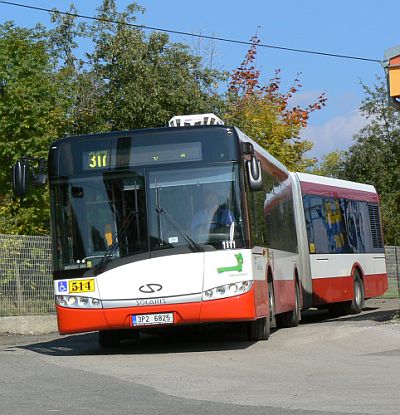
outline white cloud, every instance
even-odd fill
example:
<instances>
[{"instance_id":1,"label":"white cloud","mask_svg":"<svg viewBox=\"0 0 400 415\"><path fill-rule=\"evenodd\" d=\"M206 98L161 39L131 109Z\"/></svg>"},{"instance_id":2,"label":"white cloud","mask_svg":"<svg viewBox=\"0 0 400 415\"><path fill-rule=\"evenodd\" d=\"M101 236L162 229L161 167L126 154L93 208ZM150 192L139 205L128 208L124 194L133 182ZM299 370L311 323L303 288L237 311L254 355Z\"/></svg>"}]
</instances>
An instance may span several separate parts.
<instances>
[{"instance_id":1,"label":"white cloud","mask_svg":"<svg viewBox=\"0 0 400 415\"><path fill-rule=\"evenodd\" d=\"M310 125L302 132L301 137L313 142L314 145L308 156L315 157L320 161L323 155L336 150L346 150L349 146L353 144L353 135L357 133L362 127L366 125L368 121L356 110L355 110L346 115L336 116L325 123L321 125Z\"/></svg>"}]
</instances>

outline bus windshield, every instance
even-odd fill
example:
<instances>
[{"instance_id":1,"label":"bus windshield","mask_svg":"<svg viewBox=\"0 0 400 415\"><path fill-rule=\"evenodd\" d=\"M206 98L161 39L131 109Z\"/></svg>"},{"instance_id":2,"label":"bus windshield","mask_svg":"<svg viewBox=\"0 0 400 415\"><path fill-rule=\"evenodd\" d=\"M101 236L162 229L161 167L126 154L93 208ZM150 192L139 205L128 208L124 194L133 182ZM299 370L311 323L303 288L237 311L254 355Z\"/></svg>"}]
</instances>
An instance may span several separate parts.
<instances>
[{"instance_id":1,"label":"bus windshield","mask_svg":"<svg viewBox=\"0 0 400 415\"><path fill-rule=\"evenodd\" d=\"M163 250L186 247L191 251L200 251L201 245L211 245L216 249L236 248L243 247L242 211L239 184L239 167L237 163L225 163L200 167L156 167L104 172L96 175L82 175L69 178L63 177L52 183L54 218L53 230L55 238L55 265L57 270L62 270L92 267L103 261L106 255L108 261L140 254L149 254Z\"/></svg>"}]
</instances>

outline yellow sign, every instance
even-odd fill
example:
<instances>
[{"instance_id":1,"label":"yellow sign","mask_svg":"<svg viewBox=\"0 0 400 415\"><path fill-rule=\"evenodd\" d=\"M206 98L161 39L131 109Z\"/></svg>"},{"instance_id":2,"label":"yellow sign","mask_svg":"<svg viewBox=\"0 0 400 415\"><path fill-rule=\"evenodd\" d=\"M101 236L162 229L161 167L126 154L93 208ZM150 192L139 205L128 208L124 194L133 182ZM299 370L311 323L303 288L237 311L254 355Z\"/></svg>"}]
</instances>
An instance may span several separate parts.
<instances>
[{"instance_id":1,"label":"yellow sign","mask_svg":"<svg viewBox=\"0 0 400 415\"><path fill-rule=\"evenodd\" d=\"M400 58L399 60L399 64L395 66L389 66L389 92L391 97L400 97Z\"/></svg>"},{"instance_id":2,"label":"yellow sign","mask_svg":"<svg viewBox=\"0 0 400 415\"><path fill-rule=\"evenodd\" d=\"M95 283L94 279L84 279L82 280L71 280L68 282L69 286L69 293L91 292L95 291Z\"/></svg>"}]
</instances>

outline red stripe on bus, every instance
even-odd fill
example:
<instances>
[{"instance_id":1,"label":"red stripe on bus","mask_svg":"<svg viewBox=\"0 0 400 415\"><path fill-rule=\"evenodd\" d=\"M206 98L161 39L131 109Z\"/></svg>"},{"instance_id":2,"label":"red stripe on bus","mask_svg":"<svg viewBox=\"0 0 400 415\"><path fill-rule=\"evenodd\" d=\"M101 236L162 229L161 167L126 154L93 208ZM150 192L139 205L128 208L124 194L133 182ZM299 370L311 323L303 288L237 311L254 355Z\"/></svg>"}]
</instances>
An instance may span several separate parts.
<instances>
[{"instance_id":1,"label":"red stripe on bus","mask_svg":"<svg viewBox=\"0 0 400 415\"><path fill-rule=\"evenodd\" d=\"M343 276L345 277L324 278L312 279L313 291L313 304L316 305L327 304L336 302L349 301L353 299L354 291L354 280L352 276ZM387 289L388 283L387 278L387 274L371 274L362 276L365 294L365 298L375 297L383 294Z\"/></svg>"},{"instance_id":2,"label":"red stripe on bus","mask_svg":"<svg viewBox=\"0 0 400 415\"><path fill-rule=\"evenodd\" d=\"M373 274L371 275L366 275L363 277L365 293L365 297L368 298L379 296L383 295L388 288L388 283L387 274Z\"/></svg>"},{"instance_id":3,"label":"red stripe on bus","mask_svg":"<svg viewBox=\"0 0 400 415\"><path fill-rule=\"evenodd\" d=\"M324 278L312 279L313 293L313 304L316 305L325 304L344 301L352 300L354 291L354 280L352 276L347 276L345 277Z\"/></svg>"},{"instance_id":4,"label":"red stripe on bus","mask_svg":"<svg viewBox=\"0 0 400 415\"><path fill-rule=\"evenodd\" d=\"M346 188L339 187L316 183L305 182L301 182L302 193L305 194L315 195L328 197L339 198L345 198L353 200L360 200L368 202L379 202L379 198L377 194L372 192L364 191L358 189Z\"/></svg>"}]
</instances>

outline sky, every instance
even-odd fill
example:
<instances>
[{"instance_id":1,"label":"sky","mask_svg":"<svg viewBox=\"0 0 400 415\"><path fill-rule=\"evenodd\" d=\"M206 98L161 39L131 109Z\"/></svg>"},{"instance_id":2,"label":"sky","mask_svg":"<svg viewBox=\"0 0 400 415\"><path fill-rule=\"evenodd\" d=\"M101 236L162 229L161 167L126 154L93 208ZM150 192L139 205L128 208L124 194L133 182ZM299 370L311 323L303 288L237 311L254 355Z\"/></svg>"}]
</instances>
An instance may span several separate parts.
<instances>
[{"instance_id":1,"label":"sky","mask_svg":"<svg viewBox=\"0 0 400 415\"><path fill-rule=\"evenodd\" d=\"M333 1L307 0L300 2L292 0L281 1L253 0L246 2L234 0L204 0L200 1L180 0L138 0L137 2L146 9L144 14L138 16L137 23L142 25L203 35L246 41L257 33L261 43L283 47L382 60L385 50L400 44L400 0L337 0ZM298 74L302 85L300 92L296 94L296 103L305 106L315 101L323 91L327 98L327 105L322 110L311 114L308 127L302 132L302 138L312 141L315 145L307 155L322 160L324 154L337 150L346 150L353 142L353 135L368 122L359 114L359 108L365 96L361 83L373 87L377 76L384 77L384 71L380 63L359 60L338 58L266 48L258 48L256 64L263 80L267 82L278 68L281 72L283 92L289 88ZM211 52L213 66L218 69L231 71L239 66L249 46L216 41L202 40L185 35L170 35L171 41L185 43L208 59ZM0 3L0 24L12 19L18 26L31 27L38 23L50 25L49 13L25 9ZM14 0L19 3L46 8L56 7L61 11L68 11L71 0ZM93 15L102 0L75 0L74 3L80 14ZM123 10L130 1L125 0L116 0L119 9ZM80 45L83 51L87 45Z\"/></svg>"}]
</instances>

